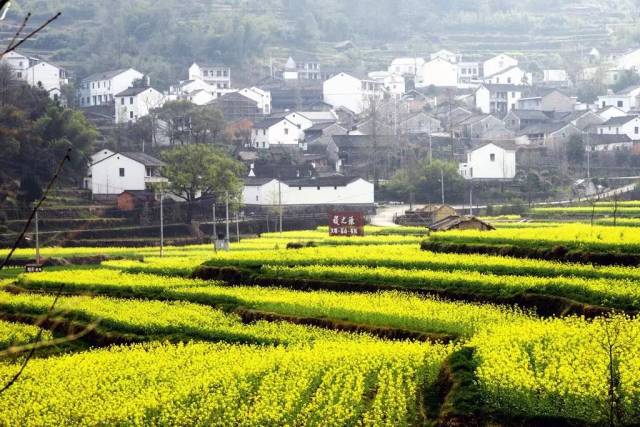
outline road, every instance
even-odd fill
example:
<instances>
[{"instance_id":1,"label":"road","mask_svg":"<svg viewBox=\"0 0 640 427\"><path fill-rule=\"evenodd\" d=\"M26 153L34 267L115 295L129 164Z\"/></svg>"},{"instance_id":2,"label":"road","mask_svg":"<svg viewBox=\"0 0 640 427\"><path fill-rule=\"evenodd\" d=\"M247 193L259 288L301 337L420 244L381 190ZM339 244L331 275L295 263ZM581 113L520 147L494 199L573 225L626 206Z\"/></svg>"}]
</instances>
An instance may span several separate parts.
<instances>
[{"instance_id":1,"label":"road","mask_svg":"<svg viewBox=\"0 0 640 427\"><path fill-rule=\"evenodd\" d=\"M393 222L394 217L402 215L411 207L407 204L402 205L388 205L382 206L377 209L377 214L371 218L371 224L376 226L387 227L394 227L399 226ZM636 190L637 184L630 184L601 194L577 199L548 202L534 203L533 206L548 206L561 205L602 199L606 199ZM453 206L456 210L461 211L465 209L468 211L468 206ZM473 209L480 209L485 208L485 206L478 206ZM415 205L414 208L420 208L425 205Z\"/></svg>"}]
</instances>

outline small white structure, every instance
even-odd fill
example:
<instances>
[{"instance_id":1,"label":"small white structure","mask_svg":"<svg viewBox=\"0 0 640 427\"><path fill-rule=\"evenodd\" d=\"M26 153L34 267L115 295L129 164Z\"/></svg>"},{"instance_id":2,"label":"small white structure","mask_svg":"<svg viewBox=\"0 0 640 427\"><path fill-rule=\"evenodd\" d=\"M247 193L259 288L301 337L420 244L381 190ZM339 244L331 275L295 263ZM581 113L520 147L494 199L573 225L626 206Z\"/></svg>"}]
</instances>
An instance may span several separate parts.
<instances>
[{"instance_id":1,"label":"small white structure","mask_svg":"<svg viewBox=\"0 0 640 427\"><path fill-rule=\"evenodd\" d=\"M255 87L251 87L249 88L245 88L239 91L240 94L246 97L255 101L258 107L262 112L262 114L267 115L271 114L272 103L272 99L271 92Z\"/></svg>"},{"instance_id":2,"label":"small white structure","mask_svg":"<svg viewBox=\"0 0 640 427\"><path fill-rule=\"evenodd\" d=\"M603 123L597 126L597 133L601 135L627 135L632 140L636 141L640 140L640 117L633 115L628 116L614 117Z\"/></svg>"},{"instance_id":3,"label":"small white structure","mask_svg":"<svg viewBox=\"0 0 640 427\"><path fill-rule=\"evenodd\" d=\"M393 73L402 76L411 76L415 77L421 70L425 63L424 58L416 57L406 57L404 58L397 58L392 61L388 69L389 73Z\"/></svg>"},{"instance_id":4,"label":"small white structure","mask_svg":"<svg viewBox=\"0 0 640 427\"><path fill-rule=\"evenodd\" d=\"M314 58L299 58L295 61L293 57L289 57L286 62L282 74L282 78L286 81L308 80L313 81L322 79L321 66L320 62Z\"/></svg>"},{"instance_id":5,"label":"small white structure","mask_svg":"<svg viewBox=\"0 0 640 427\"><path fill-rule=\"evenodd\" d=\"M115 99L115 124L128 123L134 123L139 119L148 115L151 110L161 108L164 103L165 99L164 95L155 89L150 87L133 87L116 94Z\"/></svg>"},{"instance_id":6,"label":"small white structure","mask_svg":"<svg viewBox=\"0 0 640 427\"><path fill-rule=\"evenodd\" d=\"M374 184L357 177L332 176L294 180L285 180L279 181L274 178L246 178L243 193L243 205L275 206L281 204L285 206L324 205L374 205Z\"/></svg>"},{"instance_id":7,"label":"small white structure","mask_svg":"<svg viewBox=\"0 0 640 427\"><path fill-rule=\"evenodd\" d=\"M144 74L132 68L93 74L83 79L78 90L79 103L81 107L88 107L107 104L114 101L115 95L133 86L135 81L144 78Z\"/></svg>"},{"instance_id":8,"label":"small white structure","mask_svg":"<svg viewBox=\"0 0 640 427\"><path fill-rule=\"evenodd\" d=\"M479 80L481 68L480 63L476 62L460 62L457 64L458 68L459 85L466 84Z\"/></svg>"},{"instance_id":9,"label":"small white structure","mask_svg":"<svg viewBox=\"0 0 640 427\"><path fill-rule=\"evenodd\" d=\"M532 85L532 74L524 71L517 65L489 75L485 75L484 80L485 83L494 84L503 84L526 85Z\"/></svg>"},{"instance_id":10,"label":"small white structure","mask_svg":"<svg viewBox=\"0 0 640 427\"><path fill-rule=\"evenodd\" d=\"M427 87L431 86L442 87L457 87L458 83L458 69L457 65L441 57L437 57L423 65L421 76L416 83L416 87Z\"/></svg>"},{"instance_id":11,"label":"small white structure","mask_svg":"<svg viewBox=\"0 0 640 427\"><path fill-rule=\"evenodd\" d=\"M126 152L120 153L105 149L91 156L88 172L88 176L84 180L84 188L91 190L93 196L113 196L118 195L127 190L146 190L150 184L166 182L166 179L160 176L159 171L164 163L153 157L143 153Z\"/></svg>"},{"instance_id":12,"label":"small white structure","mask_svg":"<svg viewBox=\"0 0 640 427\"><path fill-rule=\"evenodd\" d=\"M254 124L251 133L251 144L253 148L260 149L269 149L272 145L297 146L304 142L304 132L298 124L292 122L285 118L268 118Z\"/></svg>"},{"instance_id":13,"label":"small white structure","mask_svg":"<svg viewBox=\"0 0 640 427\"><path fill-rule=\"evenodd\" d=\"M387 93L393 97L399 98L399 97L403 96L406 90L406 86L405 79L402 75L385 71L378 71L374 72L370 72L368 75L369 77L377 82L382 83Z\"/></svg>"},{"instance_id":14,"label":"small white structure","mask_svg":"<svg viewBox=\"0 0 640 427\"><path fill-rule=\"evenodd\" d=\"M323 84L323 92L324 102L335 108L343 107L357 114L361 114L368 109L372 102L379 102L384 96L384 84L368 78L363 80L346 73L340 73L327 80Z\"/></svg>"},{"instance_id":15,"label":"small white structure","mask_svg":"<svg viewBox=\"0 0 640 427\"><path fill-rule=\"evenodd\" d=\"M640 71L640 49L634 49L624 54L617 58L616 64L618 69L623 70L627 70Z\"/></svg>"},{"instance_id":16,"label":"small white structure","mask_svg":"<svg viewBox=\"0 0 640 427\"><path fill-rule=\"evenodd\" d=\"M616 107L626 113L634 109L640 108L640 86L630 86L616 93L611 93L598 97L598 106L603 109L607 107Z\"/></svg>"},{"instance_id":17,"label":"small white structure","mask_svg":"<svg viewBox=\"0 0 640 427\"><path fill-rule=\"evenodd\" d=\"M483 62L483 76L486 78L504 71L510 68L518 66L519 64L518 60L508 55L504 54L500 54ZM501 83L507 83L506 81Z\"/></svg>"},{"instance_id":18,"label":"small white structure","mask_svg":"<svg viewBox=\"0 0 640 427\"><path fill-rule=\"evenodd\" d=\"M12 51L5 54L2 58L2 62L7 64L12 70L14 74L15 78L23 80L26 75L26 71L30 66L30 59L26 56L19 53L15 51Z\"/></svg>"},{"instance_id":19,"label":"small white structure","mask_svg":"<svg viewBox=\"0 0 640 427\"><path fill-rule=\"evenodd\" d=\"M231 89L231 70L229 67L222 65L199 65L195 63L191 65L188 71L189 76L189 80L194 80L199 79L218 89Z\"/></svg>"},{"instance_id":20,"label":"small white structure","mask_svg":"<svg viewBox=\"0 0 640 427\"><path fill-rule=\"evenodd\" d=\"M500 115L504 115L516 109L523 93L524 87L522 86L510 84L486 84L482 83L476 90L474 94L475 98L475 107L483 113L488 114L496 113Z\"/></svg>"},{"instance_id":21,"label":"small white structure","mask_svg":"<svg viewBox=\"0 0 640 427\"><path fill-rule=\"evenodd\" d=\"M564 85L569 83L569 77L567 71L563 69L548 69L543 71L543 82L550 84L560 84Z\"/></svg>"},{"instance_id":22,"label":"small white structure","mask_svg":"<svg viewBox=\"0 0 640 427\"><path fill-rule=\"evenodd\" d=\"M459 172L466 180L511 180L515 178L516 174L516 148L503 144L487 143L467 153L467 162L459 164Z\"/></svg>"}]
</instances>

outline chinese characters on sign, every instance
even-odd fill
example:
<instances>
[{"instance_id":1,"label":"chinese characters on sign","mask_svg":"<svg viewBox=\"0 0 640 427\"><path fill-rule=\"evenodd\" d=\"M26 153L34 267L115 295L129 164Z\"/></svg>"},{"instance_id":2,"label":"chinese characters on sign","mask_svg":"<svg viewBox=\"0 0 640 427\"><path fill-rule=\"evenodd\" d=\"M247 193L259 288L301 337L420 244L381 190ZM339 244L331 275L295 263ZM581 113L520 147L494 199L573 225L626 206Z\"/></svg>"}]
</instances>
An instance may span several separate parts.
<instances>
[{"instance_id":1,"label":"chinese characters on sign","mask_svg":"<svg viewBox=\"0 0 640 427\"><path fill-rule=\"evenodd\" d=\"M364 215L359 212L333 212L329 214L329 232L330 236L364 236L364 226L365 222Z\"/></svg>"}]
</instances>

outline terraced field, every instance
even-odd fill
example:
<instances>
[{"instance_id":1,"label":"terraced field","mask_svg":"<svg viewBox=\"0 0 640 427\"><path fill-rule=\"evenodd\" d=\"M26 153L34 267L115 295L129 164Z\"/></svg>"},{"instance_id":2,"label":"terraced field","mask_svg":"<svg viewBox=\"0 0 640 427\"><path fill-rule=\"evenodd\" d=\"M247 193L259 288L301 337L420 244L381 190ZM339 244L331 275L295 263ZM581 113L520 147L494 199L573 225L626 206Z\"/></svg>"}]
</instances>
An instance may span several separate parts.
<instances>
[{"instance_id":1,"label":"terraced field","mask_svg":"<svg viewBox=\"0 0 640 427\"><path fill-rule=\"evenodd\" d=\"M418 426L425 425L635 425L640 423L640 270L636 267L443 251L446 244L509 245L552 251L561 244L569 251L600 251L633 256L640 244L632 228L553 223L539 226L506 227L488 233L456 232L430 235L420 228L369 228L365 238L329 238L325 229L268 235L234 245L231 252L216 253L208 246L169 248L161 259L156 249L99 248L47 249L52 256L118 257L95 265L58 267L42 273L20 274L14 270L2 275L0 298L0 385L9 383L20 370L30 348L42 346L0 400L1 425L318 425ZM64 345L44 346L63 337L63 330L91 331ZM438 252L424 250L429 242L441 245Z\"/></svg>"}]
</instances>

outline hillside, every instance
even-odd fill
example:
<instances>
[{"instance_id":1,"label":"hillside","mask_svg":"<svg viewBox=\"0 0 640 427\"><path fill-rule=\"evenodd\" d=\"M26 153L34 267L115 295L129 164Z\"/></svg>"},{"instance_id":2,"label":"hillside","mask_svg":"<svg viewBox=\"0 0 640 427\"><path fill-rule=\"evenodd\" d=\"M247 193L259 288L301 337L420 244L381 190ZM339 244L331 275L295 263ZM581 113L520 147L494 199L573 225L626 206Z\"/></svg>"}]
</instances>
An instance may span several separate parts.
<instances>
[{"instance_id":1,"label":"hillside","mask_svg":"<svg viewBox=\"0 0 640 427\"><path fill-rule=\"evenodd\" d=\"M469 54L483 55L501 51L525 54L533 61L542 56L548 61L562 61L562 55L574 54L597 45L624 44L634 39L633 17L639 15L630 0L594 2L582 0L528 0L515 3L502 0L470 2L459 0L402 0L317 0L221 0L213 1L143 0L100 2L85 0L24 0L13 7L10 19L1 29L0 38L5 40L11 37L24 12L33 11L32 28L59 9L64 15L23 49L27 52L43 56L64 65L79 77L98 70L132 66L148 71L160 87L184 77L186 65L195 60L228 63L239 71L234 74L244 83L261 77L271 58L279 59L291 52L316 55L329 65L353 65L382 66L394 55L423 54L445 46ZM335 42L352 39L358 48L339 54L334 48ZM561 54L549 57L550 52Z\"/></svg>"}]
</instances>

